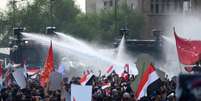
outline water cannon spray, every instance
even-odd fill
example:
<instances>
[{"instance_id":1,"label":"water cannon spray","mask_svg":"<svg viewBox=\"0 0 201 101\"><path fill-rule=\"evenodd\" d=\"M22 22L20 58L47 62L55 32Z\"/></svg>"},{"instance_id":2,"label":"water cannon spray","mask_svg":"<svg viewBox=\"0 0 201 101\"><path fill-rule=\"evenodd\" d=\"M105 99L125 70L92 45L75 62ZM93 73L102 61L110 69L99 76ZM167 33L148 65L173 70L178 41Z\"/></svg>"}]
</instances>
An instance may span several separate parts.
<instances>
[{"instance_id":1,"label":"water cannon spray","mask_svg":"<svg viewBox=\"0 0 201 101\"><path fill-rule=\"evenodd\" d=\"M153 29L152 31L153 35L156 39L157 43L158 42L160 41L160 37L161 31L156 29Z\"/></svg>"}]
</instances>

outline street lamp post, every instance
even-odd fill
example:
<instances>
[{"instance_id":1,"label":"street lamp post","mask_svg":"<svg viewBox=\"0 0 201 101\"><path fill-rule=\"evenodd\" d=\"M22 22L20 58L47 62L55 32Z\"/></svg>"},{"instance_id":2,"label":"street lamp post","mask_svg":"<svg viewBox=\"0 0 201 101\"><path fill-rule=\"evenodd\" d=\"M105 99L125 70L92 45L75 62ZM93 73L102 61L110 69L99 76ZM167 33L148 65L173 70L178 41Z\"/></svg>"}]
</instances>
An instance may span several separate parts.
<instances>
[{"instance_id":1,"label":"street lamp post","mask_svg":"<svg viewBox=\"0 0 201 101\"><path fill-rule=\"evenodd\" d=\"M15 17L16 6L16 2L18 1L15 0L10 1L12 2L12 6L13 14L13 19L11 20L13 20L12 24L12 28L16 27L15 26L15 22L16 24L15 20L16 16Z\"/></svg>"},{"instance_id":2,"label":"street lamp post","mask_svg":"<svg viewBox=\"0 0 201 101\"><path fill-rule=\"evenodd\" d=\"M53 22L53 2L56 0L50 0L49 3L50 1L50 6L49 11L50 15L49 19L50 17L50 26L46 27L46 34L51 35L55 35L55 33L56 27L54 27Z\"/></svg>"},{"instance_id":3,"label":"street lamp post","mask_svg":"<svg viewBox=\"0 0 201 101\"><path fill-rule=\"evenodd\" d=\"M114 20L115 24L114 22L115 26L114 24L115 29L114 27L114 33L117 34L117 9L118 3L117 2L119 1L115 0L114 1L114 6L115 4L114 9L115 16L114 14L115 17L114 19L115 21Z\"/></svg>"},{"instance_id":4,"label":"street lamp post","mask_svg":"<svg viewBox=\"0 0 201 101\"><path fill-rule=\"evenodd\" d=\"M16 10L17 8L16 3L23 1L24 0L17 0L19 1L15 0L13 0L11 1L12 9L12 18L13 16L12 21L12 28L13 34L15 38L12 42L11 48L15 49L15 51L13 52L11 52L11 60L12 60L16 63L22 63L23 60L22 57L23 59L22 54L22 50L23 44L22 33L24 30L24 28L18 26L17 28L16 25Z\"/></svg>"},{"instance_id":5,"label":"street lamp post","mask_svg":"<svg viewBox=\"0 0 201 101\"><path fill-rule=\"evenodd\" d=\"M55 0L50 0L50 19L51 25L53 28L53 1Z\"/></svg>"}]
</instances>

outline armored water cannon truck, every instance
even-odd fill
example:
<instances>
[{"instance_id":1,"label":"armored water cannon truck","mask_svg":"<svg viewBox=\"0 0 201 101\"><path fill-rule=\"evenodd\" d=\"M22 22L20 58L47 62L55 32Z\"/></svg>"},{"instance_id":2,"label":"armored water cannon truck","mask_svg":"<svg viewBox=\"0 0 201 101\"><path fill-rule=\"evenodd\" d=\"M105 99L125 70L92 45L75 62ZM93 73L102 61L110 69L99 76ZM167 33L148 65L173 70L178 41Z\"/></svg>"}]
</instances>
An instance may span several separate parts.
<instances>
[{"instance_id":1,"label":"armored water cannon truck","mask_svg":"<svg viewBox=\"0 0 201 101\"><path fill-rule=\"evenodd\" d=\"M120 36L123 37L124 35L125 39L125 46L127 50L128 51L133 55L136 57L136 55L143 54L145 53L150 55L154 58L161 58L162 50L162 44L161 46L162 42L161 37L160 38L161 32L158 30L153 30L152 33L154 37L155 38L147 40L141 39L136 39L130 38L129 34L128 33L129 30L126 28L122 28L124 29L120 29ZM119 40L118 38L114 44L114 48L115 46L116 48L120 45L120 41L123 40L119 38Z\"/></svg>"},{"instance_id":2,"label":"armored water cannon truck","mask_svg":"<svg viewBox=\"0 0 201 101\"><path fill-rule=\"evenodd\" d=\"M43 45L38 42L34 41L31 37L24 37L23 34L25 30L25 28L17 27L13 29L14 37L10 39L9 45L10 49L10 60L17 64L23 64L25 61L28 64L35 66L43 66L46 55L48 48L48 47ZM46 27L45 35L48 36L55 37L56 34L55 33L56 27ZM56 56L55 57L56 59Z\"/></svg>"}]
</instances>

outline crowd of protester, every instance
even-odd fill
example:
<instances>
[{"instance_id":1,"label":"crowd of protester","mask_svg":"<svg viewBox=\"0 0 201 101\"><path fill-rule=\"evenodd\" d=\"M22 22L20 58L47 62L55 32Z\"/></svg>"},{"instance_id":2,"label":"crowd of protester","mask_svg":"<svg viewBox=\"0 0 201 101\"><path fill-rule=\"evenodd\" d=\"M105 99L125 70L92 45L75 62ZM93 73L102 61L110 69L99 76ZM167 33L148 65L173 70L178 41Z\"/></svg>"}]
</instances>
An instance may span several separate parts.
<instances>
[{"instance_id":1,"label":"crowd of protester","mask_svg":"<svg viewBox=\"0 0 201 101\"><path fill-rule=\"evenodd\" d=\"M27 87L23 89L20 89L20 88L14 80L12 80L12 83L7 86L3 85L5 86L1 89L0 97L1 101L70 101L70 90L71 84L76 84L80 85L80 77L74 77L70 80L66 77L62 80L61 84L60 89L53 90L49 90L48 83L46 87L41 87L39 82L39 78L37 78L31 79L29 76L27 79ZM120 76L114 72L113 72L108 76L103 75L101 76L93 76L93 77L88 84L93 86L92 87L92 97L93 101L137 101L136 97L135 96L135 91L133 87L133 82L136 78L132 75L130 75L126 72L124 72L124 76ZM175 92L176 85L175 80L170 80L166 79L162 81L161 82L161 86L160 86L150 94L148 96L142 97L139 101L176 101ZM103 88L104 85L108 85L107 86Z\"/></svg>"}]
</instances>

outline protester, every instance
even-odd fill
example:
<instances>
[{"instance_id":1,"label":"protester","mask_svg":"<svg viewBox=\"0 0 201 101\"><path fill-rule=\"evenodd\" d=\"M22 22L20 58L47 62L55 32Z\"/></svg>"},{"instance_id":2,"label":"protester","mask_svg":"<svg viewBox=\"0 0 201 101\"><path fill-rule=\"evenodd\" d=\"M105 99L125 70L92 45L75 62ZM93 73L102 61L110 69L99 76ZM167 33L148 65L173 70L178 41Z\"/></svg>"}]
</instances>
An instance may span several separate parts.
<instances>
[{"instance_id":1,"label":"protester","mask_svg":"<svg viewBox=\"0 0 201 101\"><path fill-rule=\"evenodd\" d=\"M40 85L39 78L27 78L27 87L23 89L20 89L19 85L14 81L8 86L7 85L6 87L4 83L4 88L1 91L0 96L0 100L3 101L70 101L71 97L70 99L71 92L70 90L71 84L76 84L80 85L80 77L74 77L70 80L67 78L63 78L61 82L56 84L61 84L61 89L57 89L51 90L47 88L49 87L43 87ZM94 76L87 85L92 85L92 101L137 101L135 96L135 92L132 88L131 84L134 80L134 76L125 71L123 72L128 76L122 77L118 75L117 75L114 70L109 76L101 75L103 76ZM176 85L174 81L175 80L170 80L166 79L165 81L161 82L161 86L157 91L152 94L152 96L147 96L143 97L138 101L175 101L175 91ZM53 79L50 80L51 84Z\"/></svg>"}]
</instances>

